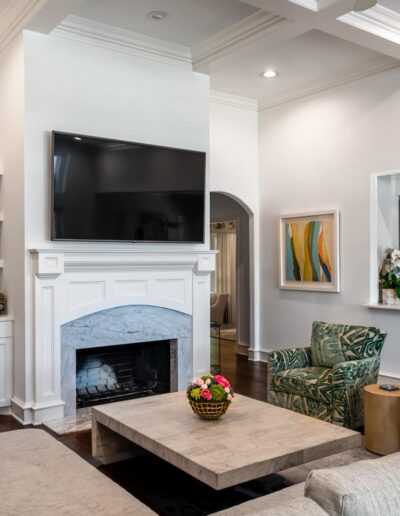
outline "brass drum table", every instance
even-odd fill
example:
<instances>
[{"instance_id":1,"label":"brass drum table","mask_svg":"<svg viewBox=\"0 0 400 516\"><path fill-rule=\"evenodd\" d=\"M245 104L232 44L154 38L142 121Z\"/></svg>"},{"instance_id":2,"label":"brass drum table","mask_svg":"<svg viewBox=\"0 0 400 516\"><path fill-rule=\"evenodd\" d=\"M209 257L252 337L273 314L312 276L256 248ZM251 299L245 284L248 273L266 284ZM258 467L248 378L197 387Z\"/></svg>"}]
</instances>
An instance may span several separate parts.
<instances>
[{"instance_id":1,"label":"brass drum table","mask_svg":"<svg viewBox=\"0 0 400 516\"><path fill-rule=\"evenodd\" d=\"M371 451L379 454L384 455L400 451L400 390L392 391L387 391L379 388L379 384L373 384L364 387L364 412L365 434L365 447Z\"/></svg>"}]
</instances>

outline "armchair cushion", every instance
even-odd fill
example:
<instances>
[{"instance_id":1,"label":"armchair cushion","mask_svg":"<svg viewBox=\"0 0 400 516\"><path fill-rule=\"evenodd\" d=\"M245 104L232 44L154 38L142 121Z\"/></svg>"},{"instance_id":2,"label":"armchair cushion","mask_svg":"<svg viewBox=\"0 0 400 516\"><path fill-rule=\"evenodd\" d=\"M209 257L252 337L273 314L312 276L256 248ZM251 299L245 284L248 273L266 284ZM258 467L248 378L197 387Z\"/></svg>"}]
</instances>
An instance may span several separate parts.
<instances>
[{"instance_id":1,"label":"armchair cushion","mask_svg":"<svg viewBox=\"0 0 400 516\"><path fill-rule=\"evenodd\" d=\"M312 365L316 367L325 367L329 368L333 367L336 363L343 362L345 358L342 348L341 339L340 335L338 331L338 326L332 324L320 322L314 322L312 327L311 346Z\"/></svg>"},{"instance_id":2,"label":"armchair cushion","mask_svg":"<svg viewBox=\"0 0 400 516\"><path fill-rule=\"evenodd\" d=\"M331 403L332 399L332 370L318 367L305 367L307 368L290 369L278 372L274 375L272 380L271 385L274 390L291 394L295 394L327 403Z\"/></svg>"}]
</instances>

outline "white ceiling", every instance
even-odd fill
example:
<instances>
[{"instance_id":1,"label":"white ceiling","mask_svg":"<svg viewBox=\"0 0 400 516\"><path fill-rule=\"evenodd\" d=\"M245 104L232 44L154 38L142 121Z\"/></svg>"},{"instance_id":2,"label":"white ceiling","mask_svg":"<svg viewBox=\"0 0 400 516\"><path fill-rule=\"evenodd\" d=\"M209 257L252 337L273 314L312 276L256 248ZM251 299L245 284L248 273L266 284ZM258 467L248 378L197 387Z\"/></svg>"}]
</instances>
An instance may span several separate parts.
<instances>
[{"instance_id":1,"label":"white ceiling","mask_svg":"<svg viewBox=\"0 0 400 516\"><path fill-rule=\"evenodd\" d=\"M190 47L218 32L247 16L259 10L238 0L101 0L84 0L81 4L72 9L70 14L138 33L144 34L174 43ZM147 14L152 11L166 11L170 16L166 21L155 21L148 18Z\"/></svg>"},{"instance_id":2,"label":"white ceiling","mask_svg":"<svg viewBox=\"0 0 400 516\"><path fill-rule=\"evenodd\" d=\"M324 79L337 77L344 74L348 74L375 62L382 57L381 54L316 30L312 30L275 48L260 48L244 61L235 63L211 74L211 85L212 89L238 95L244 95L252 98L263 99L280 94L284 91L289 91L319 82ZM261 76L262 72L270 67L278 72L277 78L267 80Z\"/></svg>"},{"instance_id":3,"label":"white ceiling","mask_svg":"<svg viewBox=\"0 0 400 516\"><path fill-rule=\"evenodd\" d=\"M0 13L10 4L12 0L0 0Z\"/></svg>"},{"instance_id":4,"label":"white ceiling","mask_svg":"<svg viewBox=\"0 0 400 516\"><path fill-rule=\"evenodd\" d=\"M129 0L0 0L0 51L22 27L47 34L64 23L64 35L95 44L104 36L106 44L118 45L118 38L122 37L122 50L126 50L126 43L130 38L114 28L133 32L131 40L138 41L137 34L159 39L155 44L169 55L168 44L174 46L172 59L179 55L179 63L210 75L212 89L258 100L263 105L285 98L292 98L294 91L304 94L345 82L396 66L400 65L400 0L379 0L379 4L389 10L370 9L364 13L352 14L353 0ZM147 18L148 13L157 10L166 11L170 17L162 22ZM275 68L279 75L274 80L265 80L260 74L267 68ZM95 23L90 25L88 21L107 24L107 30ZM141 43L146 48L146 41L142 38Z\"/></svg>"}]
</instances>

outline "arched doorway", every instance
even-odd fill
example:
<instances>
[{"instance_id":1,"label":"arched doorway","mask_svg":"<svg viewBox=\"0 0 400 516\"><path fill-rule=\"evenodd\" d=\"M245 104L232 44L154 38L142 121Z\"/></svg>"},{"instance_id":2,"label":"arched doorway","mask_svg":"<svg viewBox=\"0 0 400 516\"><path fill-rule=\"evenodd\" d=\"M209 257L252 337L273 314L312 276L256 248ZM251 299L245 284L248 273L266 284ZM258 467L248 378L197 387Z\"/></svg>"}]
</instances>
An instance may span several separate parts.
<instances>
[{"instance_id":1,"label":"arched doorway","mask_svg":"<svg viewBox=\"0 0 400 516\"><path fill-rule=\"evenodd\" d=\"M211 319L214 323L211 332L211 348L212 352L211 363L216 365L220 360L219 349L221 345L225 351L247 356L252 345L253 307L251 276L251 261L252 257L251 246L253 241L252 228L252 212L242 202L230 195L222 192L210 192L210 248L219 251L216 262L216 270L212 277L211 286Z\"/></svg>"}]
</instances>

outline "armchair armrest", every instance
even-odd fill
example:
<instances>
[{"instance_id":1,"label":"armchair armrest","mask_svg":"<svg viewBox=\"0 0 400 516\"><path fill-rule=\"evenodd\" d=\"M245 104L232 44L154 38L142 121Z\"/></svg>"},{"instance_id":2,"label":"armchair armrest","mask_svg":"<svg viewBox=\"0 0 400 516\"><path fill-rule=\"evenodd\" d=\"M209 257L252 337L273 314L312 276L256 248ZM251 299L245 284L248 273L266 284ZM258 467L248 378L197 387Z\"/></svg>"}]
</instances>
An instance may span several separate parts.
<instances>
[{"instance_id":1,"label":"armchair armrest","mask_svg":"<svg viewBox=\"0 0 400 516\"><path fill-rule=\"evenodd\" d=\"M378 378L380 361L379 357L372 357L359 360L338 363L332 369L332 423L345 426L349 428L357 428L363 426L363 389L366 385L376 383Z\"/></svg>"},{"instance_id":2,"label":"armchair armrest","mask_svg":"<svg viewBox=\"0 0 400 516\"><path fill-rule=\"evenodd\" d=\"M303 347L301 348L295 348L271 351L268 355L268 371L273 373L289 369L302 368L311 366L311 347Z\"/></svg>"},{"instance_id":3,"label":"armchair armrest","mask_svg":"<svg viewBox=\"0 0 400 516\"><path fill-rule=\"evenodd\" d=\"M362 387L372 383L376 383L379 371L380 360L379 357L371 357L363 359L337 363L332 367L332 384L338 387L355 387L353 386Z\"/></svg>"}]
</instances>

